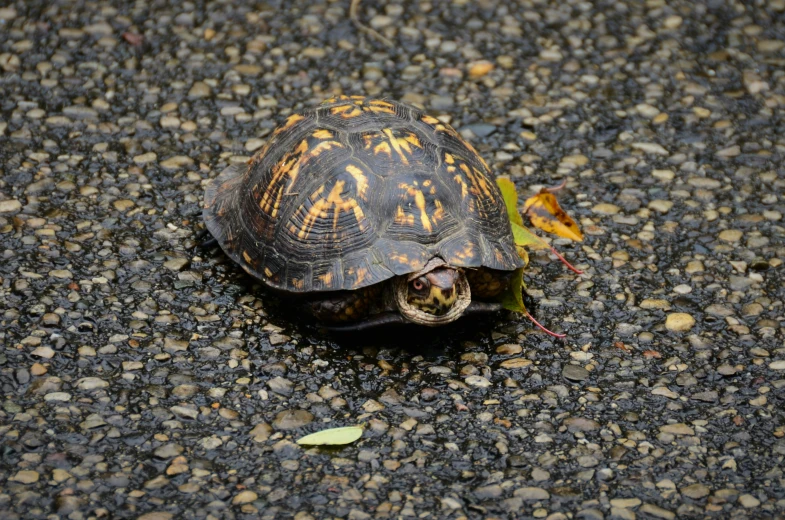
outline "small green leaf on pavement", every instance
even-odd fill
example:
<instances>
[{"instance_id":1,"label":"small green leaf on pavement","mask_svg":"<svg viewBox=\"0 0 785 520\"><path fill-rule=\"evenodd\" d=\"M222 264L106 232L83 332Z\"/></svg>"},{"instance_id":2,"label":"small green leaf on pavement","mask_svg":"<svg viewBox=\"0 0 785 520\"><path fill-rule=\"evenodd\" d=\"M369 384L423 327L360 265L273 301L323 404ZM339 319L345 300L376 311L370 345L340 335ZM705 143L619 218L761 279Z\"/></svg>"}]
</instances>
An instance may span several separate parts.
<instances>
[{"instance_id":1,"label":"small green leaf on pavement","mask_svg":"<svg viewBox=\"0 0 785 520\"><path fill-rule=\"evenodd\" d=\"M363 426L350 426L348 427L341 427L324 430L307 435L297 440L296 443L300 445L344 445L349 444L359 439L363 433Z\"/></svg>"}]
</instances>

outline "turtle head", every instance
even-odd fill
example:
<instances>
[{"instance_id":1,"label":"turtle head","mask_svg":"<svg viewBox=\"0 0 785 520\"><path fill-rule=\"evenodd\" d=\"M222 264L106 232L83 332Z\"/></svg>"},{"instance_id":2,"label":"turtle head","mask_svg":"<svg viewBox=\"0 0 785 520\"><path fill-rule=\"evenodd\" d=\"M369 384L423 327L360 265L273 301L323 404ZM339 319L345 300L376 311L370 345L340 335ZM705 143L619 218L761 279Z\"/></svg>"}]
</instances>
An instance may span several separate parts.
<instances>
[{"instance_id":1,"label":"turtle head","mask_svg":"<svg viewBox=\"0 0 785 520\"><path fill-rule=\"evenodd\" d=\"M437 258L430 261L423 270L405 277L400 277L396 282L394 290L395 301L401 314L411 322L431 326L441 325L453 321L459 317L471 302L470 287L463 270L448 265L442 260Z\"/></svg>"},{"instance_id":2,"label":"turtle head","mask_svg":"<svg viewBox=\"0 0 785 520\"><path fill-rule=\"evenodd\" d=\"M438 316L445 314L457 300L458 294L458 282L463 273L451 267L439 267L409 282L407 300L409 304L425 312Z\"/></svg>"}]
</instances>

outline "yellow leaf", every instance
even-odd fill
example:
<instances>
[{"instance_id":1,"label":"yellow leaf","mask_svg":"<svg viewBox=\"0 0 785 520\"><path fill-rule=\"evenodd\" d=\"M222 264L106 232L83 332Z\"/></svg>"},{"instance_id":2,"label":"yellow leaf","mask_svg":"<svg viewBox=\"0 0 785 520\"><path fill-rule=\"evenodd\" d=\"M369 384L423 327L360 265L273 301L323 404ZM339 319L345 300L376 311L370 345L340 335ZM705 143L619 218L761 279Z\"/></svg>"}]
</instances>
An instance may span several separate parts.
<instances>
[{"instance_id":1,"label":"yellow leaf","mask_svg":"<svg viewBox=\"0 0 785 520\"><path fill-rule=\"evenodd\" d=\"M307 435L297 440L296 443L300 445L344 445L349 444L359 439L363 433L363 426L351 426L349 427L341 427L324 430Z\"/></svg>"},{"instance_id":2,"label":"yellow leaf","mask_svg":"<svg viewBox=\"0 0 785 520\"><path fill-rule=\"evenodd\" d=\"M559 206L555 196L545 188L536 195L529 198L524 205L523 211L529 218L533 226L550 233L577 241L583 241L583 235L574 220Z\"/></svg>"}]
</instances>

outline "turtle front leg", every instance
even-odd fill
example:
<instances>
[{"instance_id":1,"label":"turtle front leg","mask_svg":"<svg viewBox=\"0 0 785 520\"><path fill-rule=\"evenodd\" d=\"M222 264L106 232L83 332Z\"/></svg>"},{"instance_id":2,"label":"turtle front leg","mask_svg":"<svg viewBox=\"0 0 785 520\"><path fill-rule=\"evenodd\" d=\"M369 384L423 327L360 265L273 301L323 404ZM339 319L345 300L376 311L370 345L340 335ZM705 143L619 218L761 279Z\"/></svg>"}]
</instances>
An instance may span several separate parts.
<instances>
[{"instance_id":1,"label":"turtle front leg","mask_svg":"<svg viewBox=\"0 0 785 520\"><path fill-rule=\"evenodd\" d=\"M364 320L381 301L381 284L372 286L350 291L344 291L328 293L323 296L317 296L307 302L306 306L316 319L326 324L335 323L346 323Z\"/></svg>"}]
</instances>

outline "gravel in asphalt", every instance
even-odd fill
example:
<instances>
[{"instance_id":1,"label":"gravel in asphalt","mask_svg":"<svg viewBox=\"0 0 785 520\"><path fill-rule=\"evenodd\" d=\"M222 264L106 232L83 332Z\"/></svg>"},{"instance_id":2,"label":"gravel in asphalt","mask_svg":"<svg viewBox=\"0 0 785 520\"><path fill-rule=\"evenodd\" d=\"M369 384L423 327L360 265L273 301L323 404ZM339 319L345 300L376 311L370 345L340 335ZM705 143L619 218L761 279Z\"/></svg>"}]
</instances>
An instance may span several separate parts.
<instances>
[{"instance_id":1,"label":"gravel in asphalt","mask_svg":"<svg viewBox=\"0 0 785 520\"><path fill-rule=\"evenodd\" d=\"M529 518L562 519L781 518L785 516L785 316L784 309L785 1L507 2L446 1L359 4L358 19L394 43L391 48L358 30L349 17L349 2L91 2L25 0L0 8L0 518L298 518ZM568 335L565 341L547 337L520 317L503 314L442 329L331 336L303 323L218 251L195 249L205 184L227 166L247 161L284 117L339 93L387 97L421 106L462 132L499 174L511 176L523 196L568 179L560 200L587 234L584 243L553 242L584 274L568 272L546 252L534 252L526 275L531 307L540 322ZM311 448L294 444L297 437L323 429L364 423L364 437L347 447Z\"/></svg>"}]
</instances>

